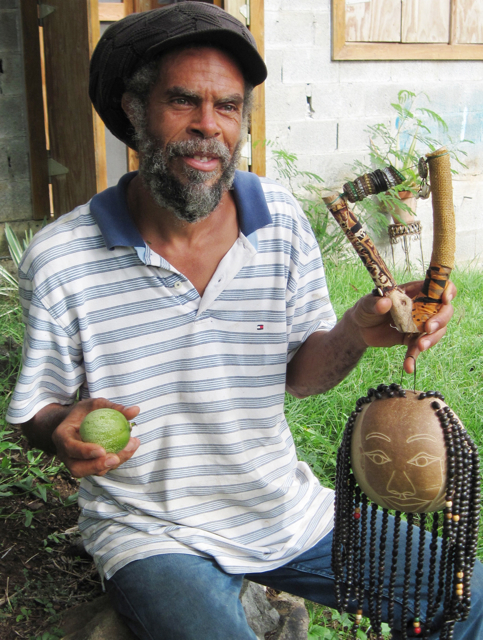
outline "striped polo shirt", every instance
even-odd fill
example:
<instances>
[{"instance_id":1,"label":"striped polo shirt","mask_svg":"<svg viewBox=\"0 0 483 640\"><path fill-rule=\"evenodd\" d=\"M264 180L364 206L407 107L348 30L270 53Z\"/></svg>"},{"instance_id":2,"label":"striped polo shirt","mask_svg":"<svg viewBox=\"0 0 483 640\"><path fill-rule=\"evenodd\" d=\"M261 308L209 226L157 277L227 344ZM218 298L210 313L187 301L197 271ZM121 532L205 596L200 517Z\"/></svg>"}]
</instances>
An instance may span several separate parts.
<instances>
[{"instance_id":1,"label":"striped polo shirt","mask_svg":"<svg viewBox=\"0 0 483 640\"><path fill-rule=\"evenodd\" d=\"M132 433L142 444L130 460L103 476L82 478L79 495L80 525L86 549L91 553L102 576L108 578L130 561L162 553L195 554L213 558L229 573L260 572L281 566L315 544L332 529L333 492L321 486L305 463L297 461L295 446L283 412L287 363L311 332L330 329L336 320L329 299L319 248L306 218L291 194L277 183L238 171L233 186L239 221L239 237L219 264L202 297L188 279L144 243L127 210L126 186L135 174L126 174L119 183L40 231L27 251L18 272L26 329L22 370L7 414L10 423L26 422L48 403L70 404L78 398L103 397L126 406L139 405L141 410Z\"/></svg>"}]
</instances>

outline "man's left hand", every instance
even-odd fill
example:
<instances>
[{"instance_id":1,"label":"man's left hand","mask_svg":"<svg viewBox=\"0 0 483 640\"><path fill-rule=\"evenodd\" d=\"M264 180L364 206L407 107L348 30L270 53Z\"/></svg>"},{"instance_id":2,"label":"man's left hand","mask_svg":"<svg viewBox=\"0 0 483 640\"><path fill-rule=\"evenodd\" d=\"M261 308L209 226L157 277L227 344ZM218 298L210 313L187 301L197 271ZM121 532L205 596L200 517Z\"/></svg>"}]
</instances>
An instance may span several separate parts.
<instances>
[{"instance_id":1,"label":"man's left hand","mask_svg":"<svg viewBox=\"0 0 483 640\"><path fill-rule=\"evenodd\" d=\"M351 310L352 320L360 330L362 338L368 347L388 347L400 344L407 345L407 350L404 365L405 373L413 373L416 359L420 353L427 350L439 342L446 332L447 326L454 312L451 302L455 297L457 292L455 285L449 281L442 296L442 306L438 312L426 321L424 334L404 334L396 330L390 313L392 303L389 298L369 295L362 297ZM422 288L423 281L404 284L400 286L410 298L414 298Z\"/></svg>"}]
</instances>

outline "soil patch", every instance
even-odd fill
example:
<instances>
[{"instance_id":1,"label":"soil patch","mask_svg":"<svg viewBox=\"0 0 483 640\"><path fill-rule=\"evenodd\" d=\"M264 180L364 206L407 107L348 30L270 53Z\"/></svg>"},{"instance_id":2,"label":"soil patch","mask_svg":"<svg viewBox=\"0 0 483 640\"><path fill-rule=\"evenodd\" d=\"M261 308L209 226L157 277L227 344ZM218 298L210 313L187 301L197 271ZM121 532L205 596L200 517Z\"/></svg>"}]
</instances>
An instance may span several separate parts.
<instances>
[{"instance_id":1,"label":"soil patch","mask_svg":"<svg viewBox=\"0 0 483 640\"><path fill-rule=\"evenodd\" d=\"M100 581L93 562L83 549L77 528L78 508L76 504L65 506L64 501L78 491L78 483L63 466L53 477L49 478L50 483L45 500L21 488L13 488L13 495L0 498L0 640L16 640L20 638L31 640L53 640L62 635L55 630L59 617L66 609L99 596L102 592ZM9 456L16 465L29 464L27 456L28 448L24 439L20 439L20 433L16 433L12 440L17 442L22 448ZM36 464L37 468L49 468L53 458L42 453L41 460Z\"/></svg>"}]
</instances>

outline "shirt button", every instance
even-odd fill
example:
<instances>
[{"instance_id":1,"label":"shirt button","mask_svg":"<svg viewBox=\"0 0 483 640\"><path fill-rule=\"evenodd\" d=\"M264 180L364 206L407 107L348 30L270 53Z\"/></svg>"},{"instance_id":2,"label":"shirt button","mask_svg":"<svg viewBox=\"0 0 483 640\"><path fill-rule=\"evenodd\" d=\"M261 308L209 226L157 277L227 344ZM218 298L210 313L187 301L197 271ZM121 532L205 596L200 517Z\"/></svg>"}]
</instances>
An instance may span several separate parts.
<instances>
[{"instance_id":1,"label":"shirt button","mask_svg":"<svg viewBox=\"0 0 483 640\"><path fill-rule=\"evenodd\" d=\"M183 284L179 281L178 281L174 284L174 288L177 289L179 289L182 285Z\"/></svg>"}]
</instances>

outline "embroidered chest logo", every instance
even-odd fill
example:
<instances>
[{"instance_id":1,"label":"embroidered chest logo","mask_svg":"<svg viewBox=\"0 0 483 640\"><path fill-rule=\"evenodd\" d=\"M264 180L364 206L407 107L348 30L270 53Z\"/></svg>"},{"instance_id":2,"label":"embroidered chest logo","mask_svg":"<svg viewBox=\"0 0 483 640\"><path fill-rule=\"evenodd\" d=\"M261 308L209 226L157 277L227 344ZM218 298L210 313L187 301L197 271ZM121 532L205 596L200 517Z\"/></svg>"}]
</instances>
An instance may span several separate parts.
<instances>
[{"instance_id":1,"label":"embroidered chest logo","mask_svg":"<svg viewBox=\"0 0 483 640\"><path fill-rule=\"evenodd\" d=\"M265 330L264 329L264 325L262 324L258 324L257 327L257 331Z\"/></svg>"}]
</instances>

